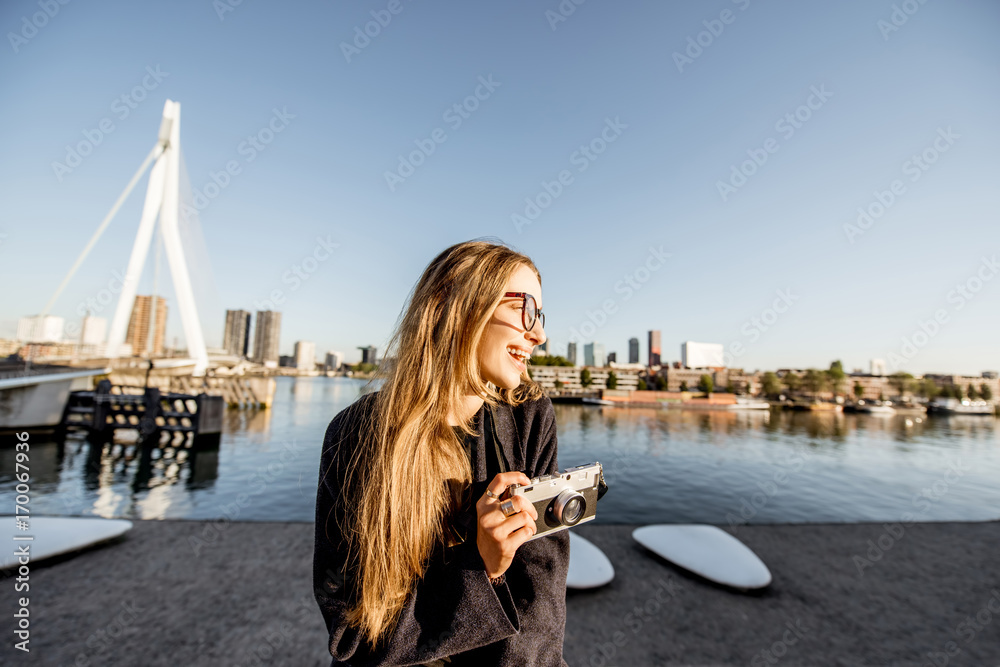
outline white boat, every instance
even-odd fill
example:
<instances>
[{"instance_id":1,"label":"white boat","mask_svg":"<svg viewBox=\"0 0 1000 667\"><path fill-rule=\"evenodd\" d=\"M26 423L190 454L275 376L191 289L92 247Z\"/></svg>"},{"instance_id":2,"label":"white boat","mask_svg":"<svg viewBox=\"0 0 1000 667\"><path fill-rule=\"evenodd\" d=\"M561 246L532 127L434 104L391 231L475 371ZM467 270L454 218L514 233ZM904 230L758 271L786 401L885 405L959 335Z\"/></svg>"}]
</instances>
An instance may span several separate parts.
<instances>
[{"instance_id":1,"label":"white boat","mask_svg":"<svg viewBox=\"0 0 1000 667\"><path fill-rule=\"evenodd\" d=\"M727 410L770 410L770 405L767 401L754 399L746 397L736 397L736 403L727 406Z\"/></svg>"},{"instance_id":2,"label":"white boat","mask_svg":"<svg viewBox=\"0 0 1000 667\"><path fill-rule=\"evenodd\" d=\"M890 401L883 401L867 402L863 400L859 400L856 408L856 412L877 415L891 415L895 414L895 409Z\"/></svg>"},{"instance_id":3,"label":"white boat","mask_svg":"<svg viewBox=\"0 0 1000 667\"><path fill-rule=\"evenodd\" d=\"M937 399L928 404L927 408L929 413L963 415L972 415L993 416L995 413L995 409L991 402L981 400L959 399L949 397L942 399Z\"/></svg>"},{"instance_id":4,"label":"white boat","mask_svg":"<svg viewBox=\"0 0 1000 667\"><path fill-rule=\"evenodd\" d=\"M0 379L0 430L20 429L34 427L55 427L59 425L70 391L74 389L88 389L91 385L90 377L109 373L111 368L99 368L30 372L26 373L22 371Z\"/></svg>"},{"instance_id":5,"label":"white boat","mask_svg":"<svg viewBox=\"0 0 1000 667\"><path fill-rule=\"evenodd\" d=\"M592 397L583 397L580 402L585 405L595 405L612 406L617 404L613 401L610 400Z\"/></svg>"}]
</instances>

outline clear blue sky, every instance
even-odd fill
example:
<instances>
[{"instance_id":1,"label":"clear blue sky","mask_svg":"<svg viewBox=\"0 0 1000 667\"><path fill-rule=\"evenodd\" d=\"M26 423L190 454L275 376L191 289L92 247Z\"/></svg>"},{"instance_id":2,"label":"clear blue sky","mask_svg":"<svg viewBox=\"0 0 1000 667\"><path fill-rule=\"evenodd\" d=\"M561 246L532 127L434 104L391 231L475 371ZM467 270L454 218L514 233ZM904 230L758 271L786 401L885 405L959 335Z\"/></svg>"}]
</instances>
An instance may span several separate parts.
<instances>
[{"instance_id":1,"label":"clear blue sky","mask_svg":"<svg viewBox=\"0 0 1000 667\"><path fill-rule=\"evenodd\" d=\"M383 345L416 278L432 256L451 243L482 236L498 236L532 256L542 273L549 336L556 352L610 298L614 310L591 336L624 359L629 336L639 336L644 359L647 329L662 329L665 360L678 359L683 340L743 345L731 364L749 369L822 366L839 357L849 370L896 353L910 372L966 372L1000 368L1000 279L981 259L1000 256L1000 40L1000 4L986 0L913 2L894 16L893 2L584 2L565 21L553 22L558 2L454 3L401 0L401 11L348 60L342 48L390 2L244 2L220 15L217 2L69 2L35 32L23 27L40 6L21 0L2 3L0 166L0 285L0 336L12 336L17 318L41 311L66 271L154 142L165 98L182 103L181 142L192 185L200 191L232 159L241 169L199 215L214 282L198 272L208 343L219 345L224 307L252 309L275 289L283 290L282 352L302 338L357 360L357 345ZM127 262L146 187L144 179L52 312L76 320L77 305L98 293ZM511 218L565 169L572 180L531 224L517 229ZM52 166L105 119L115 128L61 181ZM385 175L438 128L446 140L392 191ZM283 276L316 249L318 236L340 245L296 290ZM295 116L251 162L242 142L268 125L276 108ZM631 297L621 281L646 263L652 246L671 255ZM901 193L867 229L844 231L898 179ZM768 157L736 190L719 191L750 152ZM480 77L495 82L465 119L445 112L477 91ZM608 119L619 123L604 151L590 160L577 151L602 135ZM159 278L171 303L169 334L182 336L165 261ZM144 82L152 89L131 110L116 100ZM767 313L781 289L795 299L773 322ZM939 311L947 319L925 340L919 324ZM936 161L924 170L907 161L925 152ZM763 316L773 323L764 331L750 319ZM777 123L796 110L804 121ZM139 293L151 286L151 260ZM970 299L953 291L970 281ZM906 360L903 339L917 342ZM147 67L165 73L157 84Z\"/></svg>"}]
</instances>

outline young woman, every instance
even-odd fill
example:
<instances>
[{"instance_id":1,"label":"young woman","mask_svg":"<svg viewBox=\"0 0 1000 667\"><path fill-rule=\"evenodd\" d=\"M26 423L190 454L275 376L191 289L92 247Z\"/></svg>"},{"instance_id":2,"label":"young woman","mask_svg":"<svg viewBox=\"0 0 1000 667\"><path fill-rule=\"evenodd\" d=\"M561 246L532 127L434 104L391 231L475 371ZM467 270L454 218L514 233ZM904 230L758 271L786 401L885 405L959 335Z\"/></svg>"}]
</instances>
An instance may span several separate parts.
<instances>
[{"instance_id":1,"label":"young woman","mask_svg":"<svg viewBox=\"0 0 1000 667\"><path fill-rule=\"evenodd\" d=\"M325 435L319 473L314 561L314 591L330 634L329 648L335 665L566 665L562 657L569 537L565 530L533 540L537 511L519 495L507 502L499 497L510 484L529 484L529 477L558 472L556 428L552 403L526 373L526 361L534 347L545 342L540 275L529 258L503 245L474 240L449 247L429 264L414 289L378 372L384 380L380 390L363 396L333 419Z\"/></svg>"}]
</instances>

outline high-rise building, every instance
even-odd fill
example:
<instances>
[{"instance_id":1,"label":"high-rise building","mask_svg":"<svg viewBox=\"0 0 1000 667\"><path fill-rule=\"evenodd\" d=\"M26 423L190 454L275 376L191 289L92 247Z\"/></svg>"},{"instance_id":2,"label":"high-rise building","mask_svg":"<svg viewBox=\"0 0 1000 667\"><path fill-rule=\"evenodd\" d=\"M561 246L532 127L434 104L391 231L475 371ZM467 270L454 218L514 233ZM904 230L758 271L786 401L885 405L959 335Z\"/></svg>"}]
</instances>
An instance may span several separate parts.
<instances>
[{"instance_id":1,"label":"high-rise building","mask_svg":"<svg viewBox=\"0 0 1000 667\"><path fill-rule=\"evenodd\" d=\"M377 349L373 346L359 346L359 348L362 352L362 363L371 364L377 364Z\"/></svg>"},{"instance_id":2,"label":"high-rise building","mask_svg":"<svg viewBox=\"0 0 1000 667\"><path fill-rule=\"evenodd\" d=\"M107 319L88 315L83 318L79 343L86 345L100 345L104 343L107 333Z\"/></svg>"},{"instance_id":3,"label":"high-rise building","mask_svg":"<svg viewBox=\"0 0 1000 667\"><path fill-rule=\"evenodd\" d=\"M703 343L687 341L681 344L681 365L686 368L717 368L725 366L724 355L724 345L715 343Z\"/></svg>"},{"instance_id":4,"label":"high-rise building","mask_svg":"<svg viewBox=\"0 0 1000 667\"><path fill-rule=\"evenodd\" d=\"M594 342L585 344L584 349L584 366L605 367L607 364L605 353L605 348L603 344Z\"/></svg>"},{"instance_id":5,"label":"high-rise building","mask_svg":"<svg viewBox=\"0 0 1000 667\"><path fill-rule=\"evenodd\" d=\"M567 348L567 360L575 366L577 365L577 342L569 342Z\"/></svg>"},{"instance_id":6,"label":"high-rise building","mask_svg":"<svg viewBox=\"0 0 1000 667\"><path fill-rule=\"evenodd\" d=\"M257 311L254 339L254 348L253 361L271 367L276 367L279 360L281 313L274 311Z\"/></svg>"},{"instance_id":7,"label":"high-rise building","mask_svg":"<svg viewBox=\"0 0 1000 667\"><path fill-rule=\"evenodd\" d=\"M251 314L244 310L227 310L226 314L223 345L228 354L241 357L248 356L251 325Z\"/></svg>"},{"instance_id":8,"label":"high-rise building","mask_svg":"<svg viewBox=\"0 0 1000 667\"><path fill-rule=\"evenodd\" d=\"M661 331L657 330L650 330L648 333L648 365L652 367L661 365Z\"/></svg>"},{"instance_id":9,"label":"high-rise building","mask_svg":"<svg viewBox=\"0 0 1000 667\"><path fill-rule=\"evenodd\" d=\"M343 355L341 352L333 351L328 351L326 354L324 366L324 371L335 371L339 370L343 362Z\"/></svg>"},{"instance_id":10,"label":"high-rise building","mask_svg":"<svg viewBox=\"0 0 1000 667\"><path fill-rule=\"evenodd\" d=\"M55 316L47 315L39 316L22 317L18 321L16 336L17 341L32 343L55 342L62 342L62 335L64 324L64 318Z\"/></svg>"},{"instance_id":11,"label":"high-rise building","mask_svg":"<svg viewBox=\"0 0 1000 667\"><path fill-rule=\"evenodd\" d=\"M608 364L615 363L617 362L617 356L616 352L610 352L607 354L607 358L606 360Z\"/></svg>"},{"instance_id":12,"label":"high-rise building","mask_svg":"<svg viewBox=\"0 0 1000 667\"><path fill-rule=\"evenodd\" d=\"M133 356L143 356L148 353L155 357L161 356L164 351L164 343L167 313L167 305L164 297L136 295L124 342L131 346ZM152 340L149 334L153 331Z\"/></svg>"},{"instance_id":13,"label":"high-rise building","mask_svg":"<svg viewBox=\"0 0 1000 667\"><path fill-rule=\"evenodd\" d=\"M548 345L549 341L547 339L545 342L538 346L533 349L531 356L544 356L548 355Z\"/></svg>"},{"instance_id":14,"label":"high-rise building","mask_svg":"<svg viewBox=\"0 0 1000 667\"><path fill-rule=\"evenodd\" d=\"M629 363L639 363L639 339L634 337L629 339L629 355L628 359Z\"/></svg>"},{"instance_id":15,"label":"high-rise building","mask_svg":"<svg viewBox=\"0 0 1000 667\"><path fill-rule=\"evenodd\" d=\"M294 365L299 370L311 371L315 370L315 343L310 341L296 341L294 348Z\"/></svg>"}]
</instances>

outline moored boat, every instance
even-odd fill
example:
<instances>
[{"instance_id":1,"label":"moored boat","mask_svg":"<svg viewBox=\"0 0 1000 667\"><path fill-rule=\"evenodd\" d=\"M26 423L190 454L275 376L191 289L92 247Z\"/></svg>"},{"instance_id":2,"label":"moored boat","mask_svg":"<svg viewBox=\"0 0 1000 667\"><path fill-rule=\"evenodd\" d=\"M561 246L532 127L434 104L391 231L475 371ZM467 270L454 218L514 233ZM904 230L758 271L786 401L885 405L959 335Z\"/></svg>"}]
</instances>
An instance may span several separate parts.
<instances>
[{"instance_id":1,"label":"moored boat","mask_svg":"<svg viewBox=\"0 0 1000 667\"><path fill-rule=\"evenodd\" d=\"M951 397L941 399L936 399L928 404L927 408L928 414L978 415L987 416L993 416L995 413L995 409L991 402L982 400L958 399Z\"/></svg>"}]
</instances>

